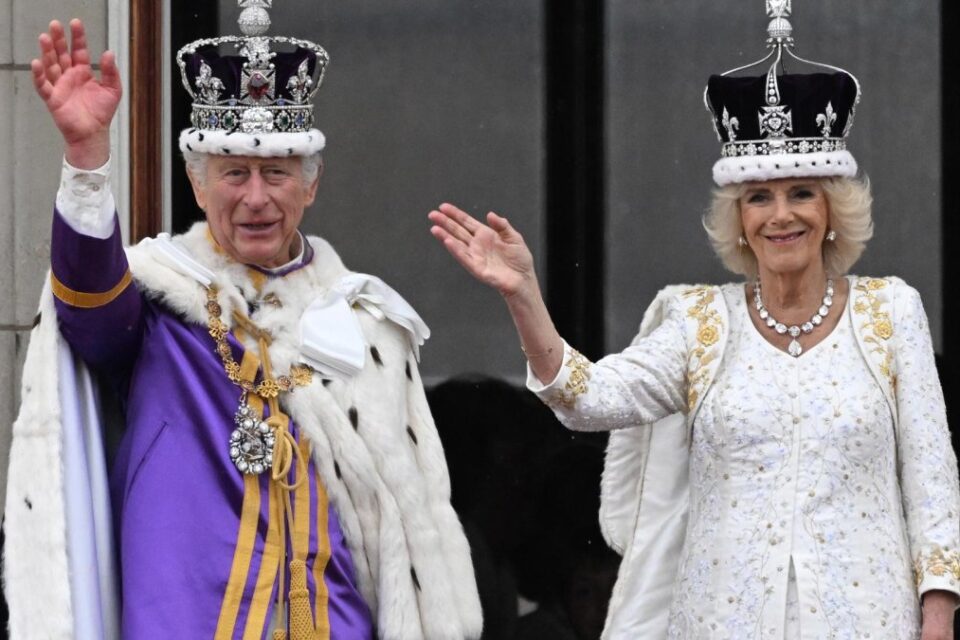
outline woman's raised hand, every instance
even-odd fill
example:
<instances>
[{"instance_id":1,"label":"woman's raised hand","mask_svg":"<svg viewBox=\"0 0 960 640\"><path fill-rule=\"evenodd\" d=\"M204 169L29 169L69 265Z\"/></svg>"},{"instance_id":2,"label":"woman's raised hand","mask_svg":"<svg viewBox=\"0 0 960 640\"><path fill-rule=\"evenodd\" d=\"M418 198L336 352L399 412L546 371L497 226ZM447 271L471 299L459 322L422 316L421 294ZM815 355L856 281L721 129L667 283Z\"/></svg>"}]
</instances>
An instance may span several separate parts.
<instances>
[{"instance_id":1,"label":"woman's raised hand","mask_svg":"<svg viewBox=\"0 0 960 640\"><path fill-rule=\"evenodd\" d=\"M429 213L428 217L434 225L430 231L466 270L478 280L498 290L503 296L508 298L527 289L539 295L532 256L520 233L515 230L506 219L492 212L488 213L484 224L452 204L445 203Z\"/></svg>"},{"instance_id":2,"label":"woman's raised hand","mask_svg":"<svg viewBox=\"0 0 960 640\"><path fill-rule=\"evenodd\" d=\"M72 48L68 48L64 27L57 21L51 21L48 32L39 36L40 58L32 60L31 65L35 87L48 109L65 142L67 149L67 161L79 168L95 168L103 164L109 156L109 128L122 96L122 86L114 54L108 50L100 57L100 80L92 72L83 23L77 19L70 21Z\"/></svg>"}]
</instances>

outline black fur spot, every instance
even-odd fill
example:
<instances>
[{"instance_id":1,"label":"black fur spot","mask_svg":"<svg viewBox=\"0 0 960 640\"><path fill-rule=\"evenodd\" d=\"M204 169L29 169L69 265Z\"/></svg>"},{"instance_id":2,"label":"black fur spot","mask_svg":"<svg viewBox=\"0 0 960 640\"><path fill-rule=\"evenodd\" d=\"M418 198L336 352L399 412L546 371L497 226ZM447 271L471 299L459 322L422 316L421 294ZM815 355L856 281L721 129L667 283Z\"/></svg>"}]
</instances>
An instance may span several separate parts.
<instances>
[{"instance_id":1,"label":"black fur spot","mask_svg":"<svg viewBox=\"0 0 960 640\"><path fill-rule=\"evenodd\" d=\"M30 502L29 498L25 497L24 500L26 507L27 505L28 510L32 510L33 506L31 500Z\"/></svg>"},{"instance_id":2,"label":"black fur spot","mask_svg":"<svg viewBox=\"0 0 960 640\"><path fill-rule=\"evenodd\" d=\"M38 312L34 319L33 320L31 329L36 327L40 324L42 316L42 314Z\"/></svg>"},{"instance_id":3,"label":"black fur spot","mask_svg":"<svg viewBox=\"0 0 960 640\"><path fill-rule=\"evenodd\" d=\"M350 422L354 429L357 430L359 422L358 412L356 407L351 407L348 412Z\"/></svg>"},{"instance_id":4,"label":"black fur spot","mask_svg":"<svg viewBox=\"0 0 960 640\"><path fill-rule=\"evenodd\" d=\"M336 475L338 479L342 479L342 475L341 470L338 463L334 460L334 470Z\"/></svg>"},{"instance_id":5,"label":"black fur spot","mask_svg":"<svg viewBox=\"0 0 960 640\"><path fill-rule=\"evenodd\" d=\"M419 582L417 574L414 568L411 566L411 576L415 587L418 591L422 591L421 586Z\"/></svg>"},{"instance_id":6,"label":"black fur spot","mask_svg":"<svg viewBox=\"0 0 960 640\"><path fill-rule=\"evenodd\" d=\"M199 133L198 136L198 140L202 142L204 139L204 135L203 133Z\"/></svg>"},{"instance_id":7,"label":"black fur spot","mask_svg":"<svg viewBox=\"0 0 960 640\"><path fill-rule=\"evenodd\" d=\"M190 151L192 152L193 150L192 146L188 143L186 143L186 148Z\"/></svg>"},{"instance_id":8,"label":"black fur spot","mask_svg":"<svg viewBox=\"0 0 960 640\"><path fill-rule=\"evenodd\" d=\"M379 366L383 367L383 362L377 347L373 346L370 349L371 355L375 363Z\"/></svg>"},{"instance_id":9,"label":"black fur spot","mask_svg":"<svg viewBox=\"0 0 960 640\"><path fill-rule=\"evenodd\" d=\"M405 369L405 373L407 378L412 381L412 374L410 365L409 360L406 364Z\"/></svg>"},{"instance_id":10,"label":"black fur spot","mask_svg":"<svg viewBox=\"0 0 960 640\"><path fill-rule=\"evenodd\" d=\"M231 153L230 149L229 149L225 147L221 149L225 155L230 155Z\"/></svg>"},{"instance_id":11,"label":"black fur spot","mask_svg":"<svg viewBox=\"0 0 960 640\"><path fill-rule=\"evenodd\" d=\"M324 387L328 387L332 382L332 380L328 379L322 379L321 381Z\"/></svg>"},{"instance_id":12,"label":"black fur spot","mask_svg":"<svg viewBox=\"0 0 960 640\"><path fill-rule=\"evenodd\" d=\"M190 134L194 134L192 133L196 132L196 128L194 127L192 128L190 128L188 132Z\"/></svg>"},{"instance_id":13,"label":"black fur spot","mask_svg":"<svg viewBox=\"0 0 960 640\"><path fill-rule=\"evenodd\" d=\"M411 426L407 426L406 430L408 435L411 439L413 441L414 445L418 445L418 440L415 433L412 428Z\"/></svg>"},{"instance_id":14,"label":"black fur spot","mask_svg":"<svg viewBox=\"0 0 960 640\"><path fill-rule=\"evenodd\" d=\"M288 148L288 155L293 155L294 153L294 149L292 148Z\"/></svg>"},{"instance_id":15,"label":"black fur spot","mask_svg":"<svg viewBox=\"0 0 960 640\"><path fill-rule=\"evenodd\" d=\"M254 146L260 146L261 144L261 142L259 138L254 138Z\"/></svg>"}]
</instances>

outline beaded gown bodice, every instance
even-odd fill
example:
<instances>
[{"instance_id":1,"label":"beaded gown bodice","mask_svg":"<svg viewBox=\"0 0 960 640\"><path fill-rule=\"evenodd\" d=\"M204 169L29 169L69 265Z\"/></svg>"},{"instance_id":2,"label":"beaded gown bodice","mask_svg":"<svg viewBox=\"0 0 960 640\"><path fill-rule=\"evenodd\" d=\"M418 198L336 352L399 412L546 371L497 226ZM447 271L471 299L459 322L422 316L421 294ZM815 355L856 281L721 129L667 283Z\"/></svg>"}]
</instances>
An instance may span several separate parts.
<instances>
[{"instance_id":1,"label":"beaded gown bodice","mask_svg":"<svg viewBox=\"0 0 960 640\"><path fill-rule=\"evenodd\" d=\"M890 408L858 350L847 313L829 335L797 359L770 344L751 323L743 296L728 288L726 302L730 311L730 332L724 364L703 403L692 428L690 476L690 520L671 613L670 638L914 638L918 611L896 467L896 445Z\"/></svg>"}]
</instances>

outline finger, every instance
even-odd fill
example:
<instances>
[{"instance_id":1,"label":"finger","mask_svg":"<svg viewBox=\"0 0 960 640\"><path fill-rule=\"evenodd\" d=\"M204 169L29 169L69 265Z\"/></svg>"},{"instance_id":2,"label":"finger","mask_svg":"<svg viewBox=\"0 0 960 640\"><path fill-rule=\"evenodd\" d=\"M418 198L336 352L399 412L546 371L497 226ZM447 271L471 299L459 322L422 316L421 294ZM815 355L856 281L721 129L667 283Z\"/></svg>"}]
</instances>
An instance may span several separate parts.
<instances>
[{"instance_id":1,"label":"finger","mask_svg":"<svg viewBox=\"0 0 960 640\"><path fill-rule=\"evenodd\" d=\"M447 236L441 241L444 247L458 263L474 277L480 279L481 277L476 258L470 252L468 248L455 238Z\"/></svg>"},{"instance_id":2,"label":"finger","mask_svg":"<svg viewBox=\"0 0 960 640\"><path fill-rule=\"evenodd\" d=\"M476 231L482 224L467 213L454 205L449 203L443 203L438 208L441 212L454 219L468 231L472 233Z\"/></svg>"},{"instance_id":3,"label":"finger","mask_svg":"<svg viewBox=\"0 0 960 640\"><path fill-rule=\"evenodd\" d=\"M434 211L430 217L433 222L438 226L443 228L446 232L468 245L474 235L462 225L459 221L440 211Z\"/></svg>"},{"instance_id":4,"label":"finger","mask_svg":"<svg viewBox=\"0 0 960 640\"><path fill-rule=\"evenodd\" d=\"M41 52L41 60L46 77L51 84L55 84L62 74L52 37L47 32L39 36Z\"/></svg>"},{"instance_id":5,"label":"finger","mask_svg":"<svg viewBox=\"0 0 960 640\"><path fill-rule=\"evenodd\" d=\"M31 70L33 75L33 79L36 90L40 96L45 102L48 101L53 92L53 87L47 79L42 63L36 59L31 60Z\"/></svg>"},{"instance_id":6,"label":"finger","mask_svg":"<svg viewBox=\"0 0 960 640\"><path fill-rule=\"evenodd\" d=\"M88 51L84 25L79 19L72 19L70 24L72 47L72 65L89 65L90 61L90 56Z\"/></svg>"},{"instance_id":7,"label":"finger","mask_svg":"<svg viewBox=\"0 0 960 640\"><path fill-rule=\"evenodd\" d=\"M62 25L57 21L50 22L50 34L52 38L58 61L61 69L65 71L72 66L72 61L70 56L65 32Z\"/></svg>"},{"instance_id":8,"label":"finger","mask_svg":"<svg viewBox=\"0 0 960 640\"><path fill-rule=\"evenodd\" d=\"M122 92L122 86L119 69L116 63L116 55L111 51L107 50L102 54L100 59L101 73L101 83L108 88L116 90L118 92Z\"/></svg>"},{"instance_id":9,"label":"finger","mask_svg":"<svg viewBox=\"0 0 960 640\"><path fill-rule=\"evenodd\" d=\"M504 238L521 238L520 234L512 226L507 219L491 211L487 215L487 221L490 227L499 235Z\"/></svg>"}]
</instances>

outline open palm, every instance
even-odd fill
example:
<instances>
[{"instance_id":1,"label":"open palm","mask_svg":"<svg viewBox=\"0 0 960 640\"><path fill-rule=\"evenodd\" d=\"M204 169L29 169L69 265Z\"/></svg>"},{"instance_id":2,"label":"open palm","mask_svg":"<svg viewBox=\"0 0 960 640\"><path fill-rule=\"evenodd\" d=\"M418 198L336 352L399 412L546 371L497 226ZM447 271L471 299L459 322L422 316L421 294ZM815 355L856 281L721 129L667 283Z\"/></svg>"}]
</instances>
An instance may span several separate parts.
<instances>
[{"instance_id":1,"label":"open palm","mask_svg":"<svg viewBox=\"0 0 960 640\"><path fill-rule=\"evenodd\" d=\"M513 295L523 287L535 283L534 267L532 255L522 237L509 223L506 219L492 212L487 215L487 224L483 224L452 204L443 204L436 210L431 212L428 217L434 223L431 232L466 270L478 280L496 289L504 296Z\"/></svg>"},{"instance_id":2,"label":"open palm","mask_svg":"<svg viewBox=\"0 0 960 640\"><path fill-rule=\"evenodd\" d=\"M58 21L51 22L48 33L40 34L40 59L34 59L31 64L36 90L45 103L55 123L68 145L82 142L107 131L121 99L122 89L114 55L108 51L101 56L101 76L99 80L94 76L87 47L84 27L81 21L73 20L70 24L72 40L72 51L68 49L65 31Z\"/></svg>"}]
</instances>

